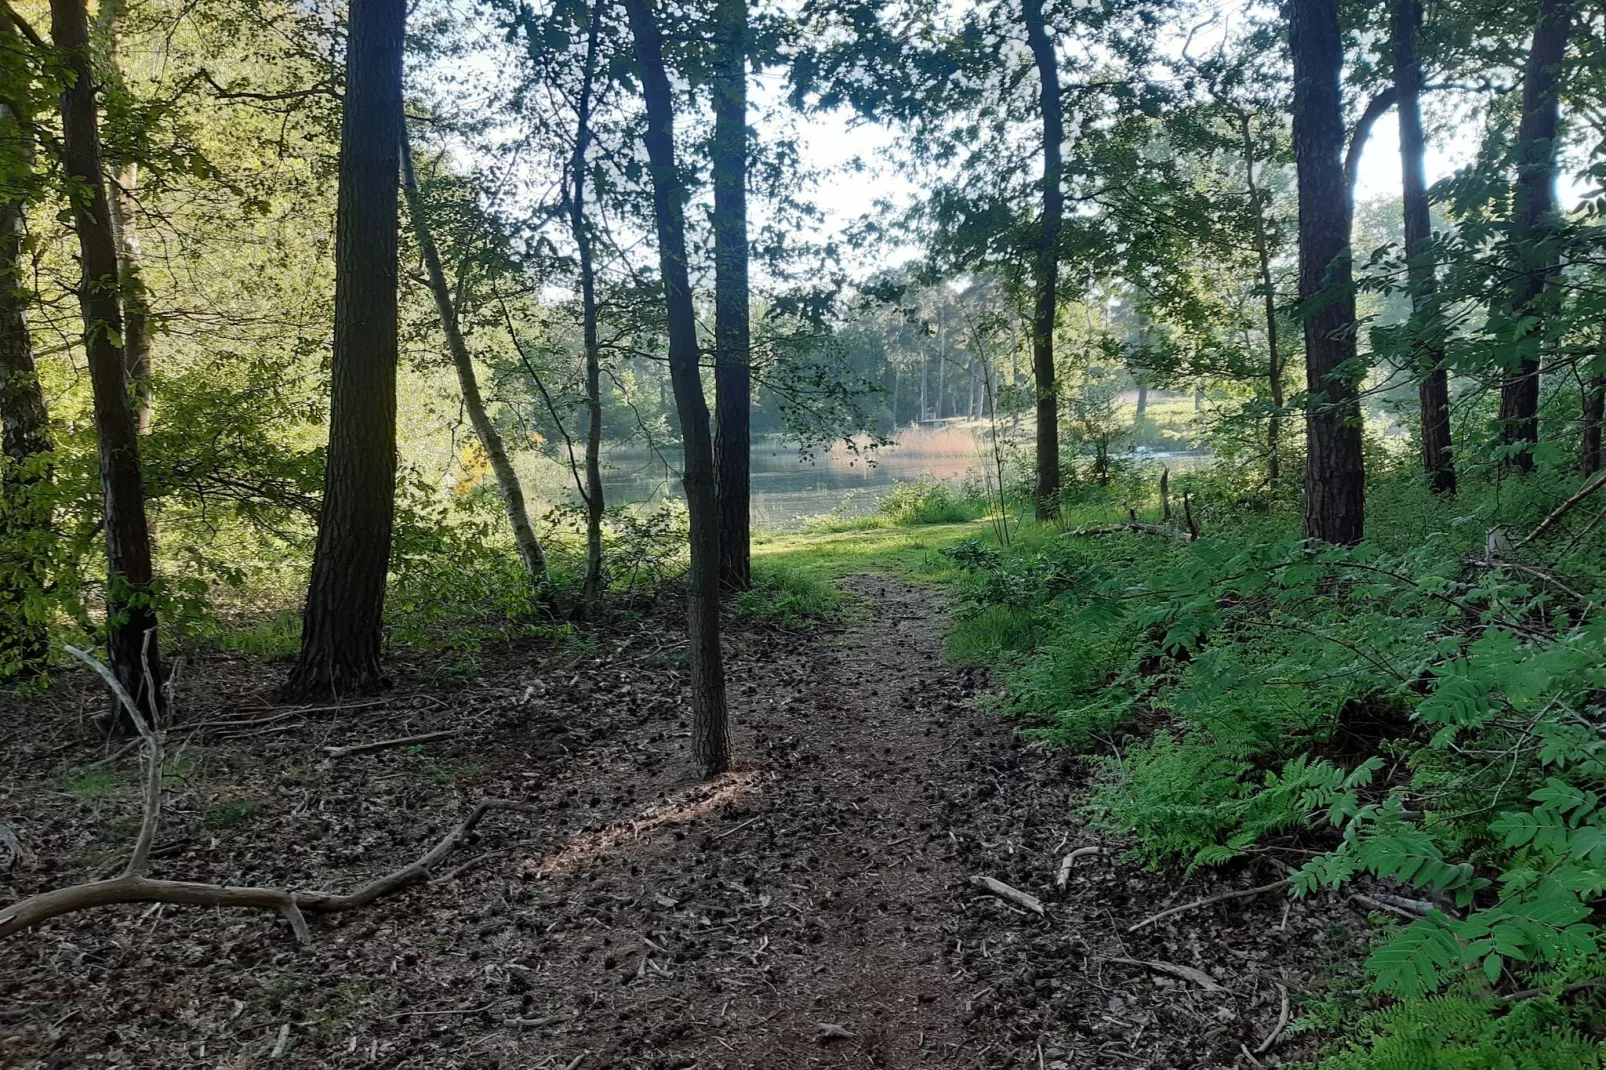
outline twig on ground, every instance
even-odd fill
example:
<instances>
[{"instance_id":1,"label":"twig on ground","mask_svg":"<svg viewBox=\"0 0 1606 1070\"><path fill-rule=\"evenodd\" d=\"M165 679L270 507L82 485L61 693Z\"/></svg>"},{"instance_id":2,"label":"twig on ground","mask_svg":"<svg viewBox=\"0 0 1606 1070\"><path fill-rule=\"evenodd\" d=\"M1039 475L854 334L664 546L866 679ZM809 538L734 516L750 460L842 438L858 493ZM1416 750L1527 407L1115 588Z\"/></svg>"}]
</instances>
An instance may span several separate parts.
<instances>
[{"instance_id":1,"label":"twig on ground","mask_svg":"<svg viewBox=\"0 0 1606 1070\"><path fill-rule=\"evenodd\" d=\"M1022 907L1039 915L1046 913L1043 903L1036 897L988 876L975 875L970 878L971 883L987 890L993 895Z\"/></svg>"},{"instance_id":2,"label":"twig on ground","mask_svg":"<svg viewBox=\"0 0 1606 1070\"><path fill-rule=\"evenodd\" d=\"M1067 853L1061 860L1056 876L1055 883L1057 888L1064 889L1067 885L1075 862L1084 857L1093 856L1106 856L1111 853L1110 849L1102 846L1084 846Z\"/></svg>"},{"instance_id":3,"label":"twig on ground","mask_svg":"<svg viewBox=\"0 0 1606 1070\"><path fill-rule=\"evenodd\" d=\"M1419 920L1420 916L1412 912L1361 893L1354 893L1350 896L1351 900L1372 909L1396 915L1411 921Z\"/></svg>"},{"instance_id":4,"label":"twig on ground","mask_svg":"<svg viewBox=\"0 0 1606 1070\"><path fill-rule=\"evenodd\" d=\"M537 1018L509 1017L503 1019L503 1025L508 1027L529 1028L543 1027L558 1024L568 1020L568 1015L560 1014Z\"/></svg>"},{"instance_id":5,"label":"twig on ground","mask_svg":"<svg viewBox=\"0 0 1606 1070\"><path fill-rule=\"evenodd\" d=\"M465 729L453 729L346 746L327 746L323 748L326 754L332 758L338 758L367 753L409 745L438 741L465 735Z\"/></svg>"},{"instance_id":6,"label":"twig on ground","mask_svg":"<svg viewBox=\"0 0 1606 1070\"><path fill-rule=\"evenodd\" d=\"M1217 903L1240 898L1247 898L1284 888L1290 885L1292 881L1284 879L1264 885L1247 889L1235 890L1200 899L1183 905L1173 907L1146 918L1132 925L1126 930L1129 934L1165 918Z\"/></svg>"},{"instance_id":7,"label":"twig on ground","mask_svg":"<svg viewBox=\"0 0 1606 1070\"><path fill-rule=\"evenodd\" d=\"M1379 892L1373 898L1386 905L1396 907L1419 917L1427 917L1434 908L1432 903L1420 900Z\"/></svg>"},{"instance_id":8,"label":"twig on ground","mask_svg":"<svg viewBox=\"0 0 1606 1070\"><path fill-rule=\"evenodd\" d=\"M1171 963L1151 960L1141 960L1119 957L1111 957L1104 960L1111 963L1140 967L1193 982L1208 992L1225 991L1223 987L1206 973L1195 968Z\"/></svg>"},{"instance_id":9,"label":"twig on ground","mask_svg":"<svg viewBox=\"0 0 1606 1070\"><path fill-rule=\"evenodd\" d=\"M761 815L752 818L722 832L715 835L713 839L717 840L726 838L748 827L761 819Z\"/></svg>"},{"instance_id":10,"label":"twig on ground","mask_svg":"<svg viewBox=\"0 0 1606 1070\"><path fill-rule=\"evenodd\" d=\"M1606 978L1596 978L1589 980L1572 983L1564 986L1557 995L1566 996L1581 991L1597 987L1606 982ZM1548 994L1552 991L1547 988L1532 988L1511 993L1500 998L1502 1002L1511 1003Z\"/></svg>"},{"instance_id":11,"label":"twig on ground","mask_svg":"<svg viewBox=\"0 0 1606 1070\"><path fill-rule=\"evenodd\" d=\"M1264 1069L1264 1064L1258 1059L1254 1053L1249 1050L1246 1044L1240 1043L1240 1050L1251 1066Z\"/></svg>"},{"instance_id":12,"label":"twig on ground","mask_svg":"<svg viewBox=\"0 0 1606 1070\"><path fill-rule=\"evenodd\" d=\"M1286 1027L1290 1019L1290 1002L1286 986L1278 984L1281 997L1281 1003L1279 1017L1273 1029L1254 1051L1256 1055L1265 1054L1269 1052Z\"/></svg>"}]
</instances>

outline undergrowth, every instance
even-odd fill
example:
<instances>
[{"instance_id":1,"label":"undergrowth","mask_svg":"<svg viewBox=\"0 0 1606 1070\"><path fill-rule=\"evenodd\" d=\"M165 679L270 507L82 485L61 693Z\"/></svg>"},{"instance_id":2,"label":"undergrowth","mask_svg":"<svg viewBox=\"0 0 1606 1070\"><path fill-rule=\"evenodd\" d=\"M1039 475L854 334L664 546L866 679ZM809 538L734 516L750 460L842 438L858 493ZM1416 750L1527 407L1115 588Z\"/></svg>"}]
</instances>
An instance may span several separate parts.
<instances>
[{"instance_id":1,"label":"undergrowth","mask_svg":"<svg viewBox=\"0 0 1606 1070\"><path fill-rule=\"evenodd\" d=\"M1108 531L1111 518L1072 517L1071 532L1032 530L1007 549L973 538L942 551L962 575L950 654L992 665L1006 687L1002 704L1034 736L1092 754L1099 776L1087 813L1151 866L1191 870L1229 865L1251 853L1281 855L1294 865L1293 894L1350 886L1400 888L1432 906L1425 918L1383 930L1371 952L1358 1008L1323 1067L1595 1067L1604 996L1592 983L1606 964L1594 909L1606 886L1606 618L1598 613L1606 555L1564 526L1528 546L1516 544L1576 481L1557 474L1463 490L1459 499L1434 499L1409 475L1379 478L1369 490L1369 541L1351 549L1303 542L1292 508L1247 509L1240 492L1199 474L1187 480L1203 539ZM1104 524L1099 534L1075 534L1086 523Z\"/></svg>"}]
</instances>

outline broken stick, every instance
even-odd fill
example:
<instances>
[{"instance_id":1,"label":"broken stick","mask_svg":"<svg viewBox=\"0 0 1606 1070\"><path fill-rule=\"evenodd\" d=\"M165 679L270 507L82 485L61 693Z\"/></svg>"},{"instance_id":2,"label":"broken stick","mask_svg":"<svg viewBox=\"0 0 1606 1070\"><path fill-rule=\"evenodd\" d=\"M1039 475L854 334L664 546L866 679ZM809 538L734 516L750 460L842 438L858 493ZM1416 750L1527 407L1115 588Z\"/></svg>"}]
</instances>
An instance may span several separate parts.
<instances>
[{"instance_id":1,"label":"broken stick","mask_svg":"<svg viewBox=\"0 0 1606 1070\"><path fill-rule=\"evenodd\" d=\"M465 733L463 729L454 729L383 740L348 746L327 746L323 748L326 754L332 758L338 758L410 745L437 741L456 737Z\"/></svg>"},{"instance_id":2,"label":"broken stick","mask_svg":"<svg viewBox=\"0 0 1606 1070\"><path fill-rule=\"evenodd\" d=\"M985 889L993 895L1022 907L1039 915L1046 914L1043 903L1038 898L993 878L980 875L970 877L971 883Z\"/></svg>"}]
</instances>

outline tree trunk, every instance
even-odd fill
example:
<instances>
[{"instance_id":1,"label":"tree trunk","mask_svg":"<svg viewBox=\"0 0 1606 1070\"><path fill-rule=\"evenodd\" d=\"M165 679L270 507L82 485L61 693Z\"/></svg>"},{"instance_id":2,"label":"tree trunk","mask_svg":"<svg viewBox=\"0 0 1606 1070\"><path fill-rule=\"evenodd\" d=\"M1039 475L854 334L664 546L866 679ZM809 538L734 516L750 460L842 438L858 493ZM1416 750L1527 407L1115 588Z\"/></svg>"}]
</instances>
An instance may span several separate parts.
<instances>
[{"instance_id":1,"label":"tree trunk","mask_svg":"<svg viewBox=\"0 0 1606 1070\"><path fill-rule=\"evenodd\" d=\"M404 192L423 262L463 397L464 406L496 478L521 559L534 589L539 591L549 579L548 566L528 513L522 489L501 437L487 413L471 357L459 325L449 286L429 226L415 176L408 136L404 126L400 149Z\"/></svg>"},{"instance_id":2,"label":"tree trunk","mask_svg":"<svg viewBox=\"0 0 1606 1070\"><path fill-rule=\"evenodd\" d=\"M336 223L336 275L329 440L318 536L304 616L300 657L285 688L290 697L375 691L389 683L380 666L382 618L395 508L399 155L403 137L402 74L406 0L351 0Z\"/></svg>"},{"instance_id":3,"label":"tree trunk","mask_svg":"<svg viewBox=\"0 0 1606 1070\"><path fill-rule=\"evenodd\" d=\"M0 99L0 172L11 177L6 196L0 200L0 604L0 681L34 678L45 670L49 654L48 628L42 610L29 604L46 585L49 543L54 542L48 496L50 451L46 407L37 374L26 314L29 296L24 274L23 249L27 180L34 172L34 155L26 115L18 113L28 102ZM0 13L0 52L18 54L24 47L12 24Z\"/></svg>"},{"instance_id":4,"label":"tree trunk","mask_svg":"<svg viewBox=\"0 0 1606 1070\"><path fill-rule=\"evenodd\" d=\"M920 346L921 364L920 397L917 425L923 425L929 417L928 393L929 387L929 371L930 359L923 335Z\"/></svg>"},{"instance_id":5,"label":"tree trunk","mask_svg":"<svg viewBox=\"0 0 1606 1070\"><path fill-rule=\"evenodd\" d=\"M747 0L718 0L715 18L720 51L712 87L716 114L711 157L714 190L715 286L715 386L716 408L715 452L722 587L738 592L751 586L750 526L750 331L746 187L747 165L746 69L748 24Z\"/></svg>"},{"instance_id":6,"label":"tree trunk","mask_svg":"<svg viewBox=\"0 0 1606 1070\"><path fill-rule=\"evenodd\" d=\"M1052 521L1059 516L1060 476L1058 421L1058 393L1055 381L1054 332L1056 322L1059 240L1063 214L1062 165L1063 120L1056 51L1044 23L1042 0L1022 0L1025 29L1039 77L1043 142L1043 201L1034 260L1036 290L1032 326L1033 371L1036 397L1036 454L1035 511L1038 521Z\"/></svg>"},{"instance_id":7,"label":"tree trunk","mask_svg":"<svg viewBox=\"0 0 1606 1070\"><path fill-rule=\"evenodd\" d=\"M119 266L119 293L122 301L124 358L135 401L137 431L141 436L149 432L152 415L152 352L148 288L145 284L139 240L136 197L139 173L137 162L130 160L113 159L108 161L113 175L109 193L110 215L117 247ZM105 48L107 79L126 95L120 50L126 0L106 0L98 12L98 22Z\"/></svg>"},{"instance_id":8,"label":"tree trunk","mask_svg":"<svg viewBox=\"0 0 1606 1070\"><path fill-rule=\"evenodd\" d=\"M1602 424L1606 414L1606 320L1602 320L1601 337L1596 366L1603 369L1592 376L1585 382L1582 408L1583 424L1580 449L1580 463L1581 475L1589 476L1602 469Z\"/></svg>"},{"instance_id":9,"label":"tree trunk","mask_svg":"<svg viewBox=\"0 0 1606 1070\"><path fill-rule=\"evenodd\" d=\"M87 15L83 0L51 0L52 39L71 78L61 95L63 165L73 182L72 215L79 243L82 274L79 293L98 441L108 559L107 640L110 668L149 721L161 721L161 666L152 588L153 570L135 417L131 408L123 352L116 342L122 334L117 255L104 179ZM133 729L125 710L114 715L124 729Z\"/></svg>"},{"instance_id":10,"label":"tree trunk","mask_svg":"<svg viewBox=\"0 0 1606 1070\"><path fill-rule=\"evenodd\" d=\"M1149 389L1146 381L1139 379L1137 383L1137 399L1134 420L1135 424L1141 425L1145 419L1147 413Z\"/></svg>"},{"instance_id":11,"label":"tree trunk","mask_svg":"<svg viewBox=\"0 0 1606 1070\"><path fill-rule=\"evenodd\" d=\"M1512 304L1513 321L1531 313L1556 269L1556 252L1541 238L1542 225L1555 209L1556 142L1559 119L1559 77L1571 25L1571 0L1542 0L1523 83L1522 112L1516 149L1518 174L1515 192L1511 241L1521 275L1513 285ZM1530 471L1534 464L1532 447L1539 440L1540 360L1536 347L1526 350L1514 372L1502 384L1499 418L1504 445L1518 448L1506 457L1507 466L1522 472Z\"/></svg>"},{"instance_id":12,"label":"tree trunk","mask_svg":"<svg viewBox=\"0 0 1606 1070\"><path fill-rule=\"evenodd\" d=\"M1305 480L1304 536L1343 545L1360 542L1364 528L1364 480L1361 415L1352 363L1356 355L1356 321L1349 246L1350 214L1342 160L1345 139L1340 92L1342 50L1336 0L1292 0L1290 34L1294 71L1294 110L1293 131L1299 202L1299 289L1304 329L1310 409L1307 416L1308 459Z\"/></svg>"},{"instance_id":13,"label":"tree trunk","mask_svg":"<svg viewBox=\"0 0 1606 1070\"><path fill-rule=\"evenodd\" d=\"M1394 79L1398 114L1408 280L1413 309L1408 325L1414 363L1422 377L1419 387L1422 459L1433 492L1454 493L1457 484L1452 457L1447 375L1436 296L1436 273L1424 163L1425 149L1420 110L1422 75L1415 39L1421 18L1420 0L1393 0L1391 15L1394 53Z\"/></svg>"},{"instance_id":14,"label":"tree trunk","mask_svg":"<svg viewBox=\"0 0 1606 1070\"><path fill-rule=\"evenodd\" d=\"M582 598L588 613L594 613L602 592L603 576L602 528L605 505L600 463L602 434L601 361L593 247L585 213L585 194L591 127L592 94L603 10L602 0L594 0L588 35L584 74L577 111L577 133L570 171L569 215L579 263L585 372L586 411L584 456L587 554Z\"/></svg>"},{"instance_id":15,"label":"tree trunk","mask_svg":"<svg viewBox=\"0 0 1606 1070\"><path fill-rule=\"evenodd\" d=\"M1250 197L1268 351L1268 380L1273 411L1267 430L1268 495L1273 501L1277 498L1281 481L1280 448L1282 411L1285 401L1283 378L1284 370L1280 351L1275 286L1271 270L1271 254L1269 234L1265 216L1268 198L1259 186L1255 170L1256 161L1250 115L1246 112L1239 112L1242 148L1246 170L1246 183Z\"/></svg>"},{"instance_id":16,"label":"tree trunk","mask_svg":"<svg viewBox=\"0 0 1606 1070\"><path fill-rule=\"evenodd\" d=\"M686 248L683 189L675 161L673 99L663 60L661 35L647 0L625 0L641 76L647 123L645 138L653 183L655 215L669 336L669 364L684 447L683 475L690 525L690 559L688 599L691 694L691 737L693 757L703 777L717 776L728 768L730 747L719 626L719 532L709 415L703 392Z\"/></svg>"}]
</instances>

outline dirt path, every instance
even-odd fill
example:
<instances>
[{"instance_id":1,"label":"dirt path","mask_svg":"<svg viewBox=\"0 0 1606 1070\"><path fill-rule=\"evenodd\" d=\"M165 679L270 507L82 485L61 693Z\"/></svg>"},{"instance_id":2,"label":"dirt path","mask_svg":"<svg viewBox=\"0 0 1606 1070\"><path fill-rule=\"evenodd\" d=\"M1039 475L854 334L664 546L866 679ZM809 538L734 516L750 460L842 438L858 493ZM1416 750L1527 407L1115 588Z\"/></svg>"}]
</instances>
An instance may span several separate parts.
<instances>
[{"instance_id":1,"label":"dirt path","mask_svg":"<svg viewBox=\"0 0 1606 1070\"><path fill-rule=\"evenodd\" d=\"M178 787L175 821L184 828L164 875L245 882L352 883L412 856L480 793L531 799L547 817L500 816L433 887L315 927L315 946L299 950L278 922L260 914L122 909L65 919L5 947L0 955L0 1066L631 1068L1242 1066L1279 1015L1279 984L1306 987L1336 919L1265 896L1198 911L1123 942L1129 922L1206 891L1089 858L1060 892L1053 877L1063 851L1095 840L1068 816L1081 766L1025 744L971 701L984 679L940 661L943 612L932 592L878 577L852 581L868 607L861 622L818 638L739 632L730 645L730 677L741 769L711 786L683 780L680 680L651 654L554 666L504 665L449 701L422 692L292 733L195 746L235 797ZM0 897L78 878L112 805L80 797L62 818L62 793L27 781L25 753L0 799L0 815L34 844L35 863L0 877ZM469 720L484 731L435 755L392 751L334 763L308 757L324 739L419 731ZM1033 916L972 886L981 873L1044 897L1048 916ZM1163 960L1208 971L1224 988L1215 991L1109 959ZM244 798L255 808L237 830L216 818Z\"/></svg>"}]
</instances>

